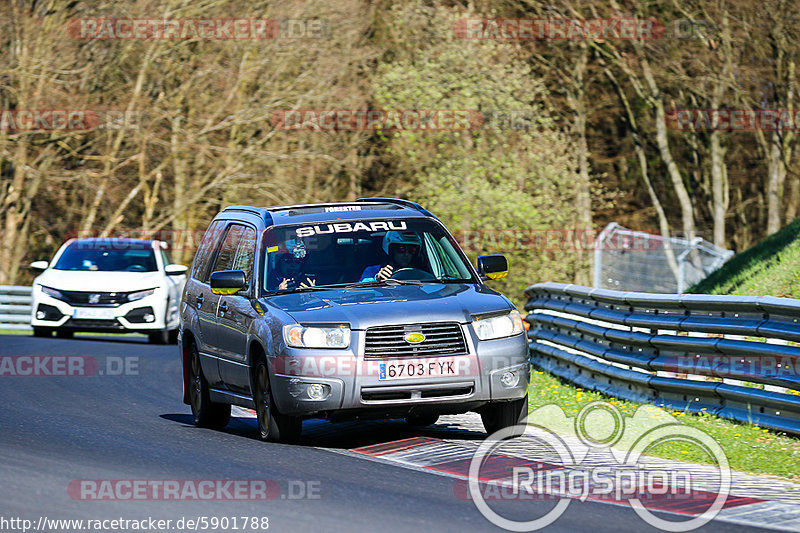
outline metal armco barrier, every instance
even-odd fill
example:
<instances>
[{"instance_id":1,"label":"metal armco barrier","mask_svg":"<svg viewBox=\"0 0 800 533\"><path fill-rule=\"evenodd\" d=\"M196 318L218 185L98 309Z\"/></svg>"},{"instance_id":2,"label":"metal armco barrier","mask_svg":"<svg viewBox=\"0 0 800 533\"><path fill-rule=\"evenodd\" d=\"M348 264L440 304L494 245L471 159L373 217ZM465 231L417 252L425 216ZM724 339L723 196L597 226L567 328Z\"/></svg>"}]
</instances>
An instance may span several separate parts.
<instances>
[{"instance_id":1,"label":"metal armco barrier","mask_svg":"<svg viewBox=\"0 0 800 533\"><path fill-rule=\"evenodd\" d=\"M0 285L0 329L13 329L30 330L31 304L32 299L31 294L32 290L31 286L14 286Z\"/></svg>"},{"instance_id":2,"label":"metal armco barrier","mask_svg":"<svg viewBox=\"0 0 800 533\"><path fill-rule=\"evenodd\" d=\"M679 295L616 291L556 283L539 283L526 288L530 344L532 364L578 386L619 398L693 412L707 412L718 416L800 435L800 342L800 300L773 297L723 296L684 294ZM747 384L764 384L763 390Z\"/></svg>"}]
</instances>

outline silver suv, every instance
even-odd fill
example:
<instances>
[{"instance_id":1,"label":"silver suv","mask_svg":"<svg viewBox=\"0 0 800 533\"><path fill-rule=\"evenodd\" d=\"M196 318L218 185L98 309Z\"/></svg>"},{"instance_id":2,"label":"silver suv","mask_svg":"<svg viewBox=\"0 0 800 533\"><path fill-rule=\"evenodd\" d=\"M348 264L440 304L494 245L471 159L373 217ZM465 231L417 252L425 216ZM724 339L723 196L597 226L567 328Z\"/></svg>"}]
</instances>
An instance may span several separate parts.
<instances>
[{"instance_id":1,"label":"silver suv","mask_svg":"<svg viewBox=\"0 0 800 533\"><path fill-rule=\"evenodd\" d=\"M229 422L231 404L255 409L262 439L294 441L300 436L302 419L404 418L412 425L434 424L440 415L478 411L488 433L523 422L528 414L527 391L530 375L527 344L521 316L507 298L486 286L485 281L507 275L507 260L501 255L480 256L474 269L447 228L433 215L412 201L372 197L349 203L265 207L231 206L214 217L198 248L182 298L180 348L183 368L184 402L191 406L196 425L221 428Z\"/></svg>"}]
</instances>

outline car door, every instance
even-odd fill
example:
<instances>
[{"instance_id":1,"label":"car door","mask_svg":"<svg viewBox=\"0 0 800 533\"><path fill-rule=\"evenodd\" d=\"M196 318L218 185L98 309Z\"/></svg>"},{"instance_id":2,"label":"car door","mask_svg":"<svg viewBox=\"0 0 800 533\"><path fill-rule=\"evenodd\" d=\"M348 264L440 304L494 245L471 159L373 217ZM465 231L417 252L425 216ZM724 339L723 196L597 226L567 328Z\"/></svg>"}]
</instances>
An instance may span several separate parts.
<instances>
[{"instance_id":1,"label":"car door","mask_svg":"<svg viewBox=\"0 0 800 533\"><path fill-rule=\"evenodd\" d=\"M254 290L253 271L255 261L256 229L247 225L241 233L240 240L230 270L244 270L248 286L234 295L222 295L218 307L216 331L215 337L219 340L219 359L220 373L222 380L232 391L249 393L249 369L246 358L247 352L247 334L250 321L255 318L255 311L250 302Z\"/></svg>"},{"instance_id":2,"label":"car door","mask_svg":"<svg viewBox=\"0 0 800 533\"><path fill-rule=\"evenodd\" d=\"M203 373L207 381L212 385L218 384L219 380L218 359L209 342L213 337L213 327L216 315L216 300L211 292L208 282L208 278L216 252L219 247L227 222L223 220L219 220L212 223L204 235L194 259L190 278L187 282L182 305L192 308L197 317L197 328L194 332L198 347Z\"/></svg>"}]
</instances>

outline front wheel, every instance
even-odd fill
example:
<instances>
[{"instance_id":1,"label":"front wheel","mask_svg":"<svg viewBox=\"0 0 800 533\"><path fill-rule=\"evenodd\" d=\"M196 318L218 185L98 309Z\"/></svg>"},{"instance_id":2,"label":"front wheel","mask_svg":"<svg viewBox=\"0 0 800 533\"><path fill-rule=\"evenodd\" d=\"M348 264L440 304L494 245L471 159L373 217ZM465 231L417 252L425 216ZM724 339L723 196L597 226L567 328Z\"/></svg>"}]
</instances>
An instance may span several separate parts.
<instances>
[{"instance_id":1,"label":"front wheel","mask_svg":"<svg viewBox=\"0 0 800 533\"><path fill-rule=\"evenodd\" d=\"M486 432L490 435L502 429L519 425L525 425L528 412L528 395L526 394L523 398L516 400L504 402L497 402L491 403L483 407L480 414ZM515 432L515 436L519 436L523 432Z\"/></svg>"},{"instance_id":2,"label":"front wheel","mask_svg":"<svg viewBox=\"0 0 800 533\"><path fill-rule=\"evenodd\" d=\"M210 401L208 384L203 375L196 342L192 342L190 348L189 391L190 401L194 422L197 426L215 429L222 429L228 424L231 414L231 405L216 403Z\"/></svg>"},{"instance_id":3,"label":"front wheel","mask_svg":"<svg viewBox=\"0 0 800 533\"><path fill-rule=\"evenodd\" d=\"M33 327L33 336L36 337L48 337L48 338L52 336L52 329L41 327Z\"/></svg>"},{"instance_id":4,"label":"front wheel","mask_svg":"<svg viewBox=\"0 0 800 533\"><path fill-rule=\"evenodd\" d=\"M255 368L253 396L256 407L257 420L261 439L269 441L291 443L298 442L302 429L302 422L300 418L284 415L278 412L273 400L269 379L269 374L266 362L262 357Z\"/></svg>"}]
</instances>

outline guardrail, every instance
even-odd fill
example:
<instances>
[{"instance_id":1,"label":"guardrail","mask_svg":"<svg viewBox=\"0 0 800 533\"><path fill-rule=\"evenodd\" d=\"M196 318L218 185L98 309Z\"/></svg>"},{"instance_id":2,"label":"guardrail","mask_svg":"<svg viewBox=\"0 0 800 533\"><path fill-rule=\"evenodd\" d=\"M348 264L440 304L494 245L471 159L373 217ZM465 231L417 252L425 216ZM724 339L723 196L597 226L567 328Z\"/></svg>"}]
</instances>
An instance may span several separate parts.
<instances>
[{"instance_id":1,"label":"guardrail","mask_svg":"<svg viewBox=\"0 0 800 533\"><path fill-rule=\"evenodd\" d=\"M31 286L14 286L0 285L0 329L11 329L30 330L31 302L32 298L31 294L32 290Z\"/></svg>"},{"instance_id":2,"label":"guardrail","mask_svg":"<svg viewBox=\"0 0 800 533\"><path fill-rule=\"evenodd\" d=\"M532 364L578 386L628 400L659 405L681 411L713 413L718 416L800 435L800 300L767 296L757 297L625 292L554 283L539 283L526 288L530 344Z\"/></svg>"}]
</instances>

